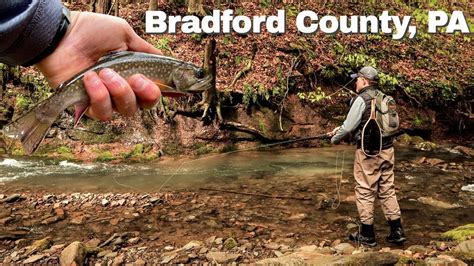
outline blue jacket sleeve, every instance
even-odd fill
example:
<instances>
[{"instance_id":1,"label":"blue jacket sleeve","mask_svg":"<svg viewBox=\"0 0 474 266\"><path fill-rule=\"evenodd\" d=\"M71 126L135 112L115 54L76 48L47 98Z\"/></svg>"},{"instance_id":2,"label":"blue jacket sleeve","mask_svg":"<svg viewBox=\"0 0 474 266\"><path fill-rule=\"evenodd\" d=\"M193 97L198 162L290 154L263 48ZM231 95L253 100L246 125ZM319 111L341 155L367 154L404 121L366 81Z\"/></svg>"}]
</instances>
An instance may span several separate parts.
<instances>
[{"instance_id":1,"label":"blue jacket sleeve","mask_svg":"<svg viewBox=\"0 0 474 266\"><path fill-rule=\"evenodd\" d=\"M62 5L60 0L0 0L0 62L12 65L21 65L30 61L47 48L53 39L58 29L62 14Z\"/></svg>"}]
</instances>

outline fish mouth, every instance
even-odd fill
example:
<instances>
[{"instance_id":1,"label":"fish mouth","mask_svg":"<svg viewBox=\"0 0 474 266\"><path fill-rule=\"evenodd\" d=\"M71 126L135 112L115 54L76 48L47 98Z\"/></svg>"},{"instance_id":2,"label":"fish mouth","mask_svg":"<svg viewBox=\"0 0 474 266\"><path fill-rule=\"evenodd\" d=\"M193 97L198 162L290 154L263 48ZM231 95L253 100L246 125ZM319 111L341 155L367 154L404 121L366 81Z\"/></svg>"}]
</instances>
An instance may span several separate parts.
<instances>
[{"instance_id":1,"label":"fish mouth","mask_svg":"<svg viewBox=\"0 0 474 266\"><path fill-rule=\"evenodd\" d=\"M191 93L198 93L203 92L211 88L212 86L211 82L212 80L212 76L209 76L197 82L188 88L187 87L186 92Z\"/></svg>"}]
</instances>

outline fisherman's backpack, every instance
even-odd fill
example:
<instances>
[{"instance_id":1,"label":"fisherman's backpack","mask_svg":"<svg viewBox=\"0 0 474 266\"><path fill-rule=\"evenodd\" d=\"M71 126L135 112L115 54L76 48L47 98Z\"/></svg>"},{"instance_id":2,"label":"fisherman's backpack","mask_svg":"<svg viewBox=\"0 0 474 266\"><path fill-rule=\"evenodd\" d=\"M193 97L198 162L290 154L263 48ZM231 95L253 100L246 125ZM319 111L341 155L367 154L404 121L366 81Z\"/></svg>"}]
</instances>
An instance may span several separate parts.
<instances>
[{"instance_id":1,"label":"fisherman's backpack","mask_svg":"<svg viewBox=\"0 0 474 266\"><path fill-rule=\"evenodd\" d=\"M399 127L399 117L396 111L396 103L392 97L377 90L373 90L367 92L371 98L370 117L363 127L362 130L362 134L361 147L365 155L370 156L375 156L379 154L382 148L382 138L391 136L395 134Z\"/></svg>"},{"instance_id":2,"label":"fisherman's backpack","mask_svg":"<svg viewBox=\"0 0 474 266\"><path fill-rule=\"evenodd\" d=\"M372 101L375 101L376 116L376 120L379 127L382 133L382 137L386 137L394 135L397 131L399 127L399 118L398 114L396 110L396 103L392 96L387 95L378 90L374 90L367 93L372 97Z\"/></svg>"}]
</instances>

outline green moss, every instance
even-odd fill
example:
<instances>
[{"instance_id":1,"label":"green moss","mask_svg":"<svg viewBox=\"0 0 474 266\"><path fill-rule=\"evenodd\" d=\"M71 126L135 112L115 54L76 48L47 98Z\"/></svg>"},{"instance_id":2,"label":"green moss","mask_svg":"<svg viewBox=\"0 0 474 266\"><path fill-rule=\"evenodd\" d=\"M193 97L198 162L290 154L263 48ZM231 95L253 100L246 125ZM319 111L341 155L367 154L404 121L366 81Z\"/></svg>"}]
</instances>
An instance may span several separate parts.
<instances>
[{"instance_id":1,"label":"green moss","mask_svg":"<svg viewBox=\"0 0 474 266\"><path fill-rule=\"evenodd\" d=\"M127 153L122 157L126 158L130 158L137 157L141 156L144 152L144 145L142 144L136 144L133 149L128 153Z\"/></svg>"},{"instance_id":2,"label":"green moss","mask_svg":"<svg viewBox=\"0 0 474 266\"><path fill-rule=\"evenodd\" d=\"M434 150L438 148L438 145L432 142L426 141L422 142L421 142L417 144L416 143L416 148L426 151L430 151Z\"/></svg>"},{"instance_id":3,"label":"green moss","mask_svg":"<svg viewBox=\"0 0 474 266\"><path fill-rule=\"evenodd\" d=\"M230 250L237 246L238 245L237 241L233 238L229 238L225 240L224 245L224 246L226 250Z\"/></svg>"},{"instance_id":4,"label":"green moss","mask_svg":"<svg viewBox=\"0 0 474 266\"><path fill-rule=\"evenodd\" d=\"M193 149L196 151L197 155L202 155L207 154L213 151L214 150L210 147L209 147L204 143L197 143L193 144Z\"/></svg>"},{"instance_id":5,"label":"green moss","mask_svg":"<svg viewBox=\"0 0 474 266\"><path fill-rule=\"evenodd\" d=\"M106 162L111 161L116 159L116 157L109 151L104 151L100 153L99 153L96 158L95 160L99 162Z\"/></svg>"},{"instance_id":6,"label":"green moss","mask_svg":"<svg viewBox=\"0 0 474 266\"><path fill-rule=\"evenodd\" d=\"M399 260L396 264L397 265L425 265L424 261L415 259L413 258L402 256L401 257L400 255Z\"/></svg>"},{"instance_id":7,"label":"green moss","mask_svg":"<svg viewBox=\"0 0 474 266\"><path fill-rule=\"evenodd\" d=\"M25 153L23 149L21 148L14 148L11 153L14 156L21 156L25 155Z\"/></svg>"},{"instance_id":8,"label":"green moss","mask_svg":"<svg viewBox=\"0 0 474 266\"><path fill-rule=\"evenodd\" d=\"M405 133L398 137L398 141L399 141L403 144L407 144L407 145L411 143L412 139L413 138L409 135Z\"/></svg>"},{"instance_id":9,"label":"green moss","mask_svg":"<svg viewBox=\"0 0 474 266\"><path fill-rule=\"evenodd\" d=\"M179 142L169 142L171 143L166 143L162 148L162 152L163 150L164 154L173 156L181 154L182 150L182 148Z\"/></svg>"},{"instance_id":10,"label":"green moss","mask_svg":"<svg viewBox=\"0 0 474 266\"><path fill-rule=\"evenodd\" d=\"M424 142L424 139L422 137L418 136L414 136L410 138L412 139L411 140L410 143L413 144L418 144Z\"/></svg>"},{"instance_id":11,"label":"green moss","mask_svg":"<svg viewBox=\"0 0 474 266\"><path fill-rule=\"evenodd\" d=\"M16 100L15 107L20 110L26 110L32 103L30 99L25 96L21 94L19 94L18 96L17 94Z\"/></svg>"},{"instance_id":12,"label":"green moss","mask_svg":"<svg viewBox=\"0 0 474 266\"><path fill-rule=\"evenodd\" d=\"M474 237L474 224L465 224L467 225L460 226L454 229L447 231L440 236L444 239L459 241L463 241L469 239L470 237Z\"/></svg>"},{"instance_id":13,"label":"green moss","mask_svg":"<svg viewBox=\"0 0 474 266\"><path fill-rule=\"evenodd\" d=\"M233 151L236 151L237 149L237 147L233 144L229 144L231 145L225 145L221 150L220 148L220 153L225 153Z\"/></svg>"},{"instance_id":14,"label":"green moss","mask_svg":"<svg viewBox=\"0 0 474 266\"><path fill-rule=\"evenodd\" d=\"M58 147L56 151L58 151L56 152L62 155L67 155L72 154L72 150L69 147L65 146L62 146Z\"/></svg>"}]
</instances>

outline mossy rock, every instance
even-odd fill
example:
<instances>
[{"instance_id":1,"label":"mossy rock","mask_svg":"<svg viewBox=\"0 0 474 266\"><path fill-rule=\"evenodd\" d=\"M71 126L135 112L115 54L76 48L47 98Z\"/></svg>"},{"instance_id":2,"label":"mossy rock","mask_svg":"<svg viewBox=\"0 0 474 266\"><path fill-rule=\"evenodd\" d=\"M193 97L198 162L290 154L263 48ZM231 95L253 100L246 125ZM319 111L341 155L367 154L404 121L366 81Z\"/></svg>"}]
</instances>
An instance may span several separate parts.
<instances>
[{"instance_id":1,"label":"mossy rock","mask_svg":"<svg viewBox=\"0 0 474 266\"><path fill-rule=\"evenodd\" d=\"M179 142L171 142L163 145L162 150L163 151L165 155L169 155L174 156L178 155L182 153L182 148Z\"/></svg>"},{"instance_id":2,"label":"mossy rock","mask_svg":"<svg viewBox=\"0 0 474 266\"><path fill-rule=\"evenodd\" d=\"M410 144L416 144L414 145L424 142L424 139L422 137L418 136L412 136L410 142Z\"/></svg>"},{"instance_id":3,"label":"mossy rock","mask_svg":"<svg viewBox=\"0 0 474 266\"><path fill-rule=\"evenodd\" d=\"M422 142L421 142L417 144L416 143L416 148L425 151L430 151L434 150L438 148L438 145L432 142L426 141Z\"/></svg>"},{"instance_id":4,"label":"mossy rock","mask_svg":"<svg viewBox=\"0 0 474 266\"><path fill-rule=\"evenodd\" d=\"M419 259L415 259L410 257L402 256L400 256L398 262L394 265L401 265L425 265L424 261Z\"/></svg>"},{"instance_id":5,"label":"mossy rock","mask_svg":"<svg viewBox=\"0 0 474 266\"><path fill-rule=\"evenodd\" d=\"M204 143L195 143L193 146L193 148L195 151L197 155L204 155L212 152L213 150L213 148L208 146Z\"/></svg>"},{"instance_id":6,"label":"mossy rock","mask_svg":"<svg viewBox=\"0 0 474 266\"><path fill-rule=\"evenodd\" d=\"M409 135L405 133L406 134L403 134L397 138L399 142L401 142L403 144L409 145L412 141L412 137Z\"/></svg>"},{"instance_id":7,"label":"mossy rock","mask_svg":"<svg viewBox=\"0 0 474 266\"><path fill-rule=\"evenodd\" d=\"M225 240L224 245L224 246L226 250L230 250L237 246L238 245L237 241L233 238L229 238Z\"/></svg>"},{"instance_id":8,"label":"mossy rock","mask_svg":"<svg viewBox=\"0 0 474 266\"><path fill-rule=\"evenodd\" d=\"M100 153L99 153L96 158L95 160L99 162L108 162L117 159L110 151L104 151Z\"/></svg>"},{"instance_id":9,"label":"mossy rock","mask_svg":"<svg viewBox=\"0 0 474 266\"><path fill-rule=\"evenodd\" d=\"M443 239L459 241L463 241L468 239L472 237L474 237L474 224L465 224L467 225L460 226L454 229L448 231L442 234L441 236Z\"/></svg>"}]
</instances>

